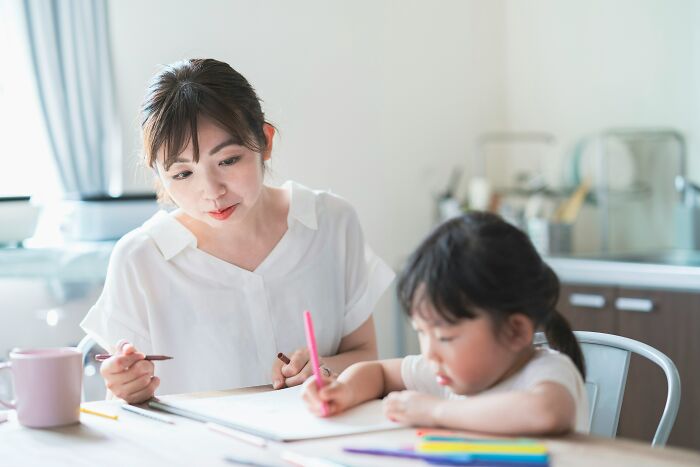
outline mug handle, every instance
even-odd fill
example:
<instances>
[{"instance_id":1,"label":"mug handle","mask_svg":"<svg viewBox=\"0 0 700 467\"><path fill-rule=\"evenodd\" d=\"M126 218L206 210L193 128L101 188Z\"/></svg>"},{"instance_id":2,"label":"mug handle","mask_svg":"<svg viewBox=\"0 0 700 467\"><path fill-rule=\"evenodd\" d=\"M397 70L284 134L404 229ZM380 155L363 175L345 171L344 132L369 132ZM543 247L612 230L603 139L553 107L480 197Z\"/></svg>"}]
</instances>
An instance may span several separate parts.
<instances>
[{"instance_id":1,"label":"mug handle","mask_svg":"<svg viewBox=\"0 0 700 467\"><path fill-rule=\"evenodd\" d=\"M15 401L14 400L9 402L1 400L0 398L0 405L2 405L10 409L16 409ZM7 370L11 369L11 362L3 362L5 363L0 363L0 371L3 370Z\"/></svg>"}]
</instances>

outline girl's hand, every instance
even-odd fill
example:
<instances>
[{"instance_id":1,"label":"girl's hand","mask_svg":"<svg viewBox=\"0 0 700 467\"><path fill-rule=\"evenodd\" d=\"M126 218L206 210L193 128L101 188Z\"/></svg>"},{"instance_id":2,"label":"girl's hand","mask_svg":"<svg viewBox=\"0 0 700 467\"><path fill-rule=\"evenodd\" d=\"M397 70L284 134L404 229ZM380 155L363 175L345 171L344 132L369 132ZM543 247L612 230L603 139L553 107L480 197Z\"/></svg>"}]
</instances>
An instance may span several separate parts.
<instances>
[{"instance_id":1,"label":"girl's hand","mask_svg":"<svg viewBox=\"0 0 700 467\"><path fill-rule=\"evenodd\" d=\"M285 364L277 358L273 364L272 384L274 389L278 389L295 386L301 384L313 375L313 371L312 366L307 348L302 348L289 355L290 363ZM330 370L324 366L321 360L321 371L322 375L328 377L332 376Z\"/></svg>"},{"instance_id":2,"label":"girl's hand","mask_svg":"<svg viewBox=\"0 0 700 467\"><path fill-rule=\"evenodd\" d=\"M347 384L339 381L331 377L322 377L324 384L320 391L317 387L315 378L309 378L304 385L303 398L311 412L318 416L324 416L323 410L323 404L325 403L328 410L325 416L329 416L337 414L355 405L353 389Z\"/></svg>"},{"instance_id":3,"label":"girl's hand","mask_svg":"<svg viewBox=\"0 0 700 467\"><path fill-rule=\"evenodd\" d=\"M124 400L128 403L138 403L146 401L152 397L160 383L160 379L154 376L154 364L150 361L144 360L145 354L140 352L130 343L121 339L117 344L117 350L115 354L101 364L100 372L105 381L108 390L117 397Z\"/></svg>"},{"instance_id":4,"label":"girl's hand","mask_svg":"<svg viewBox=\"0 0 700 467\"><path fill-rule=\"evenodd\" d=\"M393 392L387 395L383 401L384 413L390 420L404 424L416 426L418 425L428 427L434 426L438 424L434 416L434 411L437 405L443 401L440 398L414 391L408 391Z\"/></svg>"}]
</instances>

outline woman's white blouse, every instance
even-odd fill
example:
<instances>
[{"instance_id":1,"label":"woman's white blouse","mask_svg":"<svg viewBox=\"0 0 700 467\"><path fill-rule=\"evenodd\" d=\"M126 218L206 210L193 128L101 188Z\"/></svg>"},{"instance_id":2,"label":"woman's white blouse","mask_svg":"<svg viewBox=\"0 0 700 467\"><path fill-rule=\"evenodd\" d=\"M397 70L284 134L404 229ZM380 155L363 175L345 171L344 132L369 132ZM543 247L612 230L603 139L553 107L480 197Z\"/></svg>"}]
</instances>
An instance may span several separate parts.
<instances>
[{"instance_id":1,"label":"woman's white blouse","mask_svg":"<svg viewBox=\"0 0 700 467\"><path fill-rule=\"evenodd\" d=\"M197 248L195 236L169 213L162 211L118 241L111 256L103 293L82 322L81 327L110 353L119 339L128 339L142 352L174 356L174 360L155 362L156 374L162 379L157 394L166 394L243 387L270 383L272 365L278 352L290 353L305 346L302 312L308 309L312 313L319 354L327 357L337 352L341 339L354 331L369 318L378 300L392 282L395 273L366 245L356 212L345 200L327 192L313 191L292 181L283 185L291 194L287 232L255 271L251 272L215 257Z\"/></svg>"}]
</instances>

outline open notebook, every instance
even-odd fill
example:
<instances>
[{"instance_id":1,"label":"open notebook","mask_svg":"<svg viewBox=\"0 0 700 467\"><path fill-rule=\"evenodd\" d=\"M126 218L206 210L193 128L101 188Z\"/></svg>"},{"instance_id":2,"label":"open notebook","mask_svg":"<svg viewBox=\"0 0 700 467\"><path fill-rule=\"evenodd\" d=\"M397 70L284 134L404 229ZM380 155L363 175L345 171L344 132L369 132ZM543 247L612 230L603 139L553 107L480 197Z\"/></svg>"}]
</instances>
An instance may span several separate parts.
<instances>
[{"instance_id":1,"label":"open notebook","mask_svg":"<svg viewBox=\"0 0 700 467\"><path fill-rule=\"evenodd\" d=\"M154 408L201 421L212 422L238 430L276 441L289 441L346 435L401 428L399 424L390 421L384 417L380 400L374 400L353 408L341 414L325 418L318 417L309 412L301 397L302 385L281 390L201 399L168 401L167 398L149 402L149 406Z\"/></svg>"}]
</instances>

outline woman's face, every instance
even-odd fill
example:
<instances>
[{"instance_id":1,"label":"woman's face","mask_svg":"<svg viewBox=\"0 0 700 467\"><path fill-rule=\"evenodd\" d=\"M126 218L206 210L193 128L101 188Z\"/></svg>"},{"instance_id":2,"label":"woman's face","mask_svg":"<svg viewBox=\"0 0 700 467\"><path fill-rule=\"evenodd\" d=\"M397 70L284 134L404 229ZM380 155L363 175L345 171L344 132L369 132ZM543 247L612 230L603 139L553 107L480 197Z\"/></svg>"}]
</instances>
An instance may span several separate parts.
<instances>
[{"instance_id":1,"label":"woman's face","mask_svg":"<svg viewBox=\"0 0 700 467\"><path fill-rule=\"evenodd\" d=\"M157 170L165 190L171 198L185 214L210 226L216 228L238 223L245 219L257 203L263 188L263 170L261 162L270 158L271 146L269 143L261 154L237 143L228 132L206 117L199 117L198 124L199 162L194 162L192 140L169 168L164 170L164 150L158 155ZM265 131L268 141L272 140L274 128L265 124Z\"/></svg>"}]
</instances>

